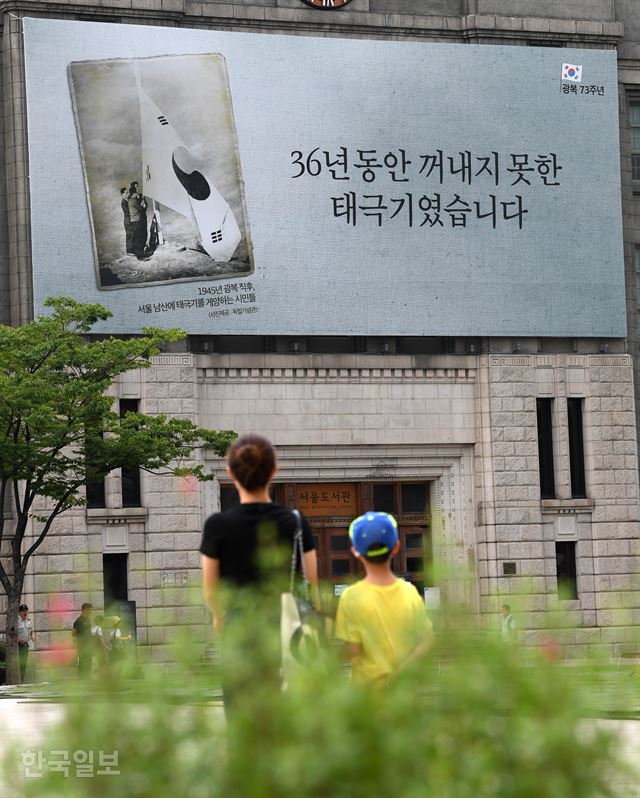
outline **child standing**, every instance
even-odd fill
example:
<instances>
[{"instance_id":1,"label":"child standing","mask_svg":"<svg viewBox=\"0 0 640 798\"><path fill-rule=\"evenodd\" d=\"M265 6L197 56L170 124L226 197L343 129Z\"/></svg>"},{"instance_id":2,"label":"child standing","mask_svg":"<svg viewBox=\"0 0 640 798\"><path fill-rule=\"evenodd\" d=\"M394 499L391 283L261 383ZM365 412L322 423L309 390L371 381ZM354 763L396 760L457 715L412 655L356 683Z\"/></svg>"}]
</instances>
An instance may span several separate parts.
<instances>
[{"instance_id":1,"label":"child standing","mask_svg":"<svg viewBox=\"0 0 640 798\"><path fill-rule=\"evenodd\" d=\"M353 554L362 561L366 572L365 578L344 590L339 600L336 622L336 637L346 642L346 654L352 661L352 677L355 683L374 682L387 678L409 660L426 652L433 639L432 626L427 616L423 600L413 585L395 576L390 567L390 559L399 549L397 523L390 514L379 512L368 512L352 521L349 531Z\"/></svg>"}]
</instances>

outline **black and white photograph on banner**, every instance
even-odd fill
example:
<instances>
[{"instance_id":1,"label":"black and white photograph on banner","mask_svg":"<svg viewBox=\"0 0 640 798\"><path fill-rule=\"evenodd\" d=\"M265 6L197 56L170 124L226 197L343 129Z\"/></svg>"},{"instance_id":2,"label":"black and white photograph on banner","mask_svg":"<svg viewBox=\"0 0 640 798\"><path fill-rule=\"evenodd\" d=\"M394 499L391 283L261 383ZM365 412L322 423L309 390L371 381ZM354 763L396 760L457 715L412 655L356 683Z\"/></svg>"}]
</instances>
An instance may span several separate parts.
<instances>
[{"instance_id":1,"label":"black and white photograph on banner","mask_svg":"<svg viewBox=\"0 0 640 798\"><path fill-rule=\"evenodd\" d=\"M179 281L245 276L254 271L231 98L225 60L221 54L206 54L75 62L69 64L69 75L93 234L98 289L110 289Z\"/></svg>"}]
</instances>

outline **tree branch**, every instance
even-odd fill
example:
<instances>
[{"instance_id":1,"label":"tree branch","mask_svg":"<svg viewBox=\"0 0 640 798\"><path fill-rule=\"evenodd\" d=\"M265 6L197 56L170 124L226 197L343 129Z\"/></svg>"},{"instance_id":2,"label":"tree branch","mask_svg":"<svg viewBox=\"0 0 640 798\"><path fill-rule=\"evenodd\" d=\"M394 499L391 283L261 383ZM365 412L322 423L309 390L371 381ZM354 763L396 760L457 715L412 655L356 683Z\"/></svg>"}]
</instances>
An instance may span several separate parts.
<instances>
[{"instance_id":1,"label":"tree branch","mask_svg":"<svg viewBox=\"0 0 640 798\"><path fill-rule=\"evenodd\" d=\"M0 552L1 550L3 538L5 522L4 509L4 505L7 485L9 481L9 477L3 476L0 485Z\"/></svg>"},{"instance_id":2,"label":"tree branch","mask_svg":"<svg viewBox=\"0 0 640 798\"><path fill-rule=\"evenodd\" d=\"M3 586L8 599L12 597L13 593L13 589L9 578L0 560L0 582Z\"/></svg>"},{"instance_id":3,"label":"tree branch","mask_svg":"<svg viewBox=\"0 0 640 798\"><path fill-rule=\"evenodd\" d=\"M58 502L53 510L50 514L39 536L33 544L22 557L21 566L26 569L28 561L31 556L44 540L53 522L57 516L63 512L65 503L69 498L77 489L81 483L78 483L68 490Z\"/></svg>"}]
</instances>

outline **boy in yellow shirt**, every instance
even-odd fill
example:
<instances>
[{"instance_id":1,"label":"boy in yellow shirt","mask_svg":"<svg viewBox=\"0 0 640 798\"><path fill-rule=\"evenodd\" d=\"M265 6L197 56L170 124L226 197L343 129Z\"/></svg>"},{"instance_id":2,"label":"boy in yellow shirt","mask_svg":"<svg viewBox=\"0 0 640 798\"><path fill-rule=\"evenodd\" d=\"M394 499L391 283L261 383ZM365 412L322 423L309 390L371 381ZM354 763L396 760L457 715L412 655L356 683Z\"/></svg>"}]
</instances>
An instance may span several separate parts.
<instances>
[{"instance_id":1,"label":"boy in yellow shirt","mask_svg":"<svg viewBox=\"0 0 640 798\"><path fill-rule=\"evenodd\" d=\"M427 616L423 600L413 585L395 576L390 567L390 559L399 549L397 524L393 516L380 512L368 512L352 521L349 531L353 555L362 560L366 573L365 578L344 590L339 600L336 622L335 636L346 643L346 656L352 660L352 676L354 683L375 682L387 678L410 659L427 652L433 639L432 626Z\"/></svg>"}]
</instances>

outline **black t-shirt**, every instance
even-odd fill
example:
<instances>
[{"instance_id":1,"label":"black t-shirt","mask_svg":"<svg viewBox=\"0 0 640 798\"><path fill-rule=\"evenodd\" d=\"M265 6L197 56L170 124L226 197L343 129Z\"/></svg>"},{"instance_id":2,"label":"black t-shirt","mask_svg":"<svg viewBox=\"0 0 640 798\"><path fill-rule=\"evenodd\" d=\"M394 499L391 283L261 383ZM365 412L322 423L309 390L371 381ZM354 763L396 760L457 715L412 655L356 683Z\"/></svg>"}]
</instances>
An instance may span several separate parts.
<instances>
[{"instance_id":1,"label":"black t-shirt","mask_svg":"<svg viewBox=\"0 0 640 798\"><path fill-rule=\"evenodd\" d=\"M244 586L259 583L266 574L261 574L258 560L259 546L278 545L285 547L291 553L297 525L296 517L290 509L274 503L244 503L224 512L216 513L209 517L205 524L200 551L203 555L220 560L220 577L238 586ZM306 552L315 549L310 525L305 517L301 515L301 523L303 535L303 550ZM290 568L290 557L283 562L283 568Z\"/></svg>"},{"instance_id":2,"label":"black t-shirt","mask_svg":"<svg viewBox=\"0 0 640 798\"><path fill-rule=\"evenodd\" d=\"M81 615L74 621L73 628L76 632L76 638L78 642L78 645L84 647L90 645L92 641L91 633L92 627L91 620Z\"/></svg>"}]
</instances>

